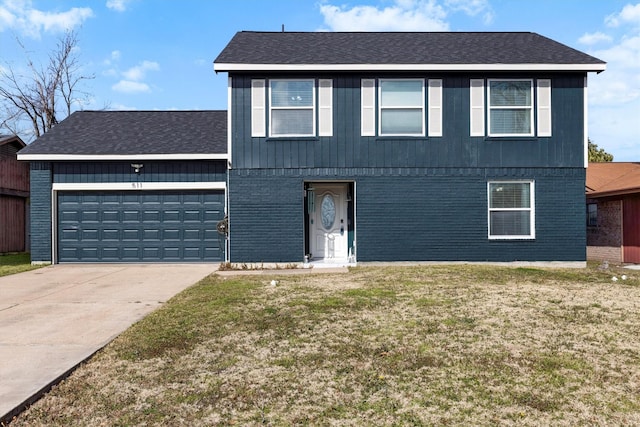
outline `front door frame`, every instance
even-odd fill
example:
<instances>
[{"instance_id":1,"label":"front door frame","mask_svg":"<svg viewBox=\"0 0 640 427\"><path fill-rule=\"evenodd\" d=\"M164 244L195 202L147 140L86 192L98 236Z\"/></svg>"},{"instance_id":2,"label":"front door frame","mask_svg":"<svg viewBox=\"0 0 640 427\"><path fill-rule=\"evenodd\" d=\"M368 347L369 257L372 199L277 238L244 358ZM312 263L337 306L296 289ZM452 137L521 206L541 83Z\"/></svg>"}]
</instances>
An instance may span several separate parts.
<instances>
[{"instance_id":1,"label":"front door frame","mask_svg":"<svg viewBox=\"0 0 640 427\"><path fill-rule=\"evenodd\" d=\"M347 202L345 232L347 236L347 253L344 261L351 263L356 263L356 244L357 240L356 231L356 185L355 181L349 180L311 180L303 182L303 193L304 244L304 260L307 262L318 257L311 253L311 245L312 231L310 225L310 211L309 196L316 196L315 186L321 187L342 184L346 184L346 193L345 198Z\"/></svg>"}]
</instances>

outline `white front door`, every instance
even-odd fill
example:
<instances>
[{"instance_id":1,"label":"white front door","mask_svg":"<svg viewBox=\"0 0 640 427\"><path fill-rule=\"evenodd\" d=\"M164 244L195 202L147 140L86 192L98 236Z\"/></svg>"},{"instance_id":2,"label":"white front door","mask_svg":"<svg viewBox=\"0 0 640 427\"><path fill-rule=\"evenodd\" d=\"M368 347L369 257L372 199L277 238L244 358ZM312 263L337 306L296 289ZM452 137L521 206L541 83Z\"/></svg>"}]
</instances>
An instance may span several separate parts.
<instances>
[{"instance_id":1,"label":"white front door","mask_svg":"<svg viewBox=\"0 0 640 427\"><path fill-rule=\"evenodd\" d=\"M348 184L344 183L324 184L313 183L315 197L314 210L309 214L310 249L313 260L338 261L345 261L348 256L347 200Z\"/></svg>"}]
</instances>

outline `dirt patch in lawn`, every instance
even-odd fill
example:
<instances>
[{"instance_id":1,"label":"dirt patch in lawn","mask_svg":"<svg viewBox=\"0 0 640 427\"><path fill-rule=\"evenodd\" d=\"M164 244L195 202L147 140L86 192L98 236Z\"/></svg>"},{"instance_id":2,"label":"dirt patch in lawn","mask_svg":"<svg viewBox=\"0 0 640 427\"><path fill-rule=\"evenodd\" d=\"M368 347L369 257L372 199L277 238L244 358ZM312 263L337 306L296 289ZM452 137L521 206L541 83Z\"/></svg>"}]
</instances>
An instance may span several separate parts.
<instances>
[{"instance_id":1,"label":"dirt patch in lawn","mask_svg":"<svg viewBox=\"0 0 640 427\"><path fill-rule=\"evenodd\" d=\"M614 270L551 270L460 265L411 267L359 268L337 275L273 276L229 278L211 277L183 293L133 327L18 418L11 425L135 425L140 424L225 425L640 425L640 281L633 273Z\"/></svg>"}]
</instances>

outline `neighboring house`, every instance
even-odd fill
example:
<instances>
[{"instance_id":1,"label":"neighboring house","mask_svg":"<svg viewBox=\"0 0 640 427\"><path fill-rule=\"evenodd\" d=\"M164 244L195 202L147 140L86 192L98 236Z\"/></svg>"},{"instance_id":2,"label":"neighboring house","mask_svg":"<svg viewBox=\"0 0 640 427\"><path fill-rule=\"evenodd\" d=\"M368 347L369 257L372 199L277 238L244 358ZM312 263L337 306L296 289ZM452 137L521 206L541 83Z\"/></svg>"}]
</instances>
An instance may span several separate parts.
<instances>
[{"instance_id":1,"label":"neighboring house","mask_svg":"<svg viewBox=\"0 0 640 427\"><path fill-rule=\"evenodd\" d=\"M195 262L224 260L224 237L217 232L216 226L224 216L226 177L226 111L83 111L74 113L20 152L18 158L31 163L32 262Z\"/></svg>"},{"instance_id":2,"label":"neighboring house","mask_svg":"<svg viewBox=\"0 0 640 427\"><path fill-rule=\"evenodd\" d=\"M587 73L605 71L605 62L534 33L438 33L238 32L213 63L215 71L229 74L229 169L228 173L229 259L233 262L292 262L304 260L333 263L383 261L546 261L585 262L584 193L587 137Z\"/></svg>"},{"instance_id":3,"label":"neighboring house","mask_svg":"<svg viewBox=\"0 0 640 427\"><path fill-rule=\"evenodd\" d=\"M587 172L586 187L587 209L587 258L591 260L607 261L618 264L623 263L640 263L640 162L605 162L601 163L590 163Z\"/></svg>"},{"instance_id":4,"label":"neighboring house","mask_svg":"<svg viewBox=\"0 0 640 427\"><path fill-rule=\"evenodd\" d=\"M22 252L28 250L28 237L29 165L17 161L17 152L26 145L18 136L0 135L0 253L15 252Z\"/></svg>"}]
</instances>

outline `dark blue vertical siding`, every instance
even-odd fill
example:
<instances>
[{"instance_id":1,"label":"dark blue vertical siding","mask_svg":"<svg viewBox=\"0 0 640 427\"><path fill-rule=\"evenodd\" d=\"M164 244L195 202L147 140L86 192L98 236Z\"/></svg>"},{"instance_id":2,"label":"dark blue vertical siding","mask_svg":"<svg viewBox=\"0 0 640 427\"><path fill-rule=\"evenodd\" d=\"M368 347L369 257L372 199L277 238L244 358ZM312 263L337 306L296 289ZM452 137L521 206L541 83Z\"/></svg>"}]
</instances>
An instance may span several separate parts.
<instances>
[{"instance_id":1,"label":"dark blue vertical siding","mask_svg":"<svg viewBox=\"0 0 640 427\"><path fill-rule=\"evenodd\" d=\"M584 136L583 99L584 74L487 74L483 75L439 74L410 75L406 77L437 78L443 80L443 137L432 138L360 137L361 76L349 74L313 75L314 78L333 78L333 105L334 137L300 138L251 138L250 75L234 75L232 80L233 148L233 167L257 169L268 168L385 167L583 167ZM552 110L553 136L548 138L496 138L470 137L470 101L469 82L471 78L550 78L552 82ZM372 75L367 78L379 78L385 75ZM256 76L265 79L271 76Z\"/></svg>"},{"instance_id":2,"label":"dark blue vertical siding","mask_svg":"<svg viewBox=\"0 0 640 427\"><path fill-rule=\"evenodd\" d=\"M52 180L57 183L74 183L139 182L224 182L226 178L226 160L212 160L210 161L133 161L123 162L119 161L73 162L63 162L55 163L55 173ZM138 174L135 173L132 163L144 165Z\"/></svg>"}]
</instances>

